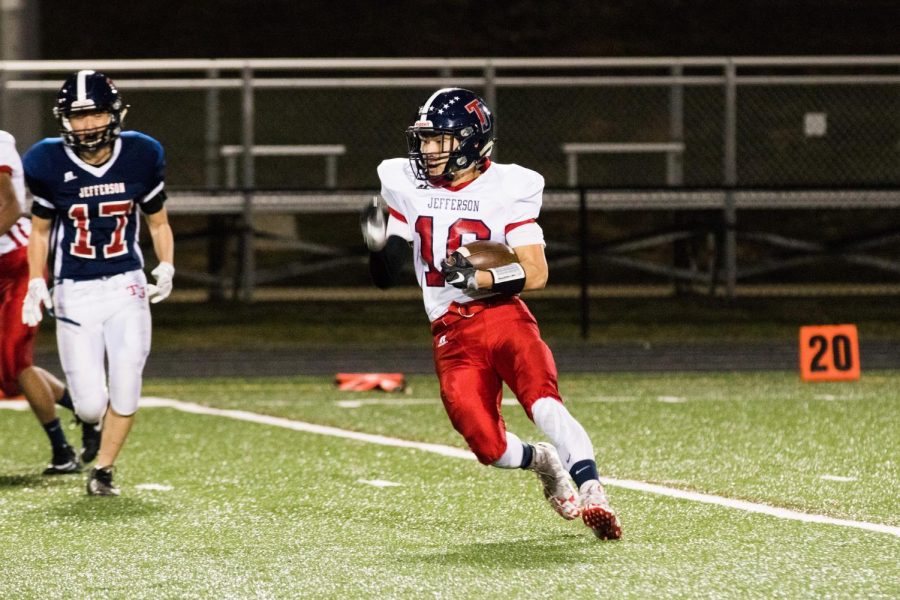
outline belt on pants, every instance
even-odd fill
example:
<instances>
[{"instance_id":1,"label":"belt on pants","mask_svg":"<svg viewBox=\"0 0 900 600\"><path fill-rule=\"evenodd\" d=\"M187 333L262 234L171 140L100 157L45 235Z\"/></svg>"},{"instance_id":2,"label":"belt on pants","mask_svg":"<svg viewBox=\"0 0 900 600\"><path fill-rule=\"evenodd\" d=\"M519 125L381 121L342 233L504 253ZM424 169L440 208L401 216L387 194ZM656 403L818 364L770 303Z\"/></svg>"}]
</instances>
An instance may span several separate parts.
<instances>
[{"instance_id":1,"label":"belt on pants","mask_svg":"<svg viewBox=\"0 0 900 600\"><path fill-rule=\"evenodd\" d=\"M499 295L488 298L462 303L455 302L451 303L446 312L431 324L431 330L433 335L437 335L458 322L464 320L469 319L488 308L499 305L513 303L514 297Z\"/></svg>"}]
</instances>

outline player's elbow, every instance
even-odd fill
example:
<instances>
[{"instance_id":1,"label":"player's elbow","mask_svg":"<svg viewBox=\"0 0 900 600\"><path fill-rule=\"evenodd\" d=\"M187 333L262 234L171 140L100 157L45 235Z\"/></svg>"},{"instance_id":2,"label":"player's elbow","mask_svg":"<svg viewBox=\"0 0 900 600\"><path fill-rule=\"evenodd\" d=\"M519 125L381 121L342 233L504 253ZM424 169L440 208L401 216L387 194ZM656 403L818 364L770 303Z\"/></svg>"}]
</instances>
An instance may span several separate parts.
<instances>
[{"instance_id":1,"label":"player's elbow","mask_svg":"<svg viewBox=\"0 0 900 600\"><path fill-rule=\"evenodd\" d=\"M539 290L545 288L547 283L548 279L546 272L544 273L526 277L525 290Z\"/></svg>"}]
</instances>

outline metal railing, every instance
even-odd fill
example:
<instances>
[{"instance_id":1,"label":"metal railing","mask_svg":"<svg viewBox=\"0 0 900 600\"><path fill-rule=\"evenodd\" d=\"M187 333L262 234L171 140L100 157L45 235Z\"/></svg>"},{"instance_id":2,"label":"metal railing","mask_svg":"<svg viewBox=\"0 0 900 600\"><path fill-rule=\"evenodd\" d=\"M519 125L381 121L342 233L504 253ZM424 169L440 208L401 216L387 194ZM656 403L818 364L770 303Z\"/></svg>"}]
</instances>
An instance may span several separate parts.
<instances>
[{"instance_id":1,"label":"metal railing","mask_svg":"<svg viewBox=\"0 0 900 600\"><path fill-rule=\"evenodd\" d=\"M274 279L257 269L253 239L259 215L276 212L301 214L354 211L370 192L324 192L320 169L285 169L282 156L256 161L263 148L341 148L341 171L326 167L325 188L371 190L377 186L374 167L380 159L403 153L402 131L420 101L437 86L460 86L478 89L499 117L497 159L529 166L543 173L550 188L571 187L572 193L547 193L546 210L579 210L578 198L584 196L587 210L715 211L721 218L715 241L715 275L695 270L689 275L673 265L651 264L623 256L629 248L676 241L679 232L645 232L645 239L617 246L619 265L673 279L706 282L730 295L745 273L738 265L738 212L763 209L894 208L900 175L897 141L900 137L900 56L750 57L388 59L205 59L0 62L0 124L17 134L21 148L55 130L48 109L65 73L87 67L109 73L133 105L128 123L161 139L168 151L172 214L233 215L242 234L240 277L229 281L249 300L257 283ZM223 146L227 148L229 188L243 182L239 191L203 195L176 189L220 189ZM895 257L860 258L859 247L844 246L845 256L891 272ZM774 232L756 231L756 242L804 248L802 235L787 241ZM31 123L13 108L24 103L38 103L42 117ZM261 193L259 189L309 189L305 192ZM589 151L596 156L578 163L578 156ZM808 239L810 254L823 251Z\"/></svg>"},{"instance_id":2,"label":"metal railing","mask_svg":"<svg viewBox=\"0 0 900 600\"><path fill-rule=\"evenodd\" d=\"M768 181L784 162L776 155L762 168L755 153L767 152L771 135L783 135L786 122L800 132L803 110L825 115L849 109L866 115L855 135L872 137L873 152L881 146L873 142L883 130L897 127L900 56L864 56L856 57L800 57L381 59L199 59L0 62L0 125L28 141L49 134L49 95L56 91L64 74L83 67L111 73L124 93L138 95L166 92L169 113L160 123L145 123L149 133L178 140L190 127L202 127L191 140L202 139L203 149L190 160L205 163L206 183L216 182L214 162L222 145L243 145L241 169L252 176L255 164L250 148L255 145L344 144L351 162L386 150L369 142L367 130L388 127L397 141L416 106L432 88L455 85L479 89L499 117L500 155L536 167L555 185L567 185L566 156L559 153L562 143L652 143L662 138L673 144L692 138L684 154L669 153L668 162L684 161L684 181L671 174L645 185L736 185L803 184L840 185L840 181ZM847 176L848 184L900 184L896 162L885 156L883 168L869 173L862 159ZM42 100L44 119L38 123L23 122L7 106L29 100ZM816 170L822 140L809 139L805 148L796 148L797 170ZM333 92L340 92L296 127L290 125L303 103ZM174 172L172 184L196 186L187 176L205 169L188 168ZM288 141L263 139L262 128L271 128L269 114ZM361 187L367 184L353 167L338 186ZM540 124L532 138L508 118L522 121L522 116ZM875 94L878 105L861 107L857 99L840 94ZM204 119L195 119L195 93L205 93ZM239 127L225 131L222 122L225 111L234 111ZM274 113L261 111L260 102L271 97L283 105ZM638 182L583 180L580 185L634 185ZM310 122L329 132L325 140L311 139ZM791 121L769 123L767 114L780 111ZM282 92L311 92L313 96L283 97ZM834 153L847 141L833 136ZM559 139L549 139L547 132L559 132ZM798 177L794 171L780 177ZM401 106L394 100L408 97Z\"/></svg>"}]
</instances>

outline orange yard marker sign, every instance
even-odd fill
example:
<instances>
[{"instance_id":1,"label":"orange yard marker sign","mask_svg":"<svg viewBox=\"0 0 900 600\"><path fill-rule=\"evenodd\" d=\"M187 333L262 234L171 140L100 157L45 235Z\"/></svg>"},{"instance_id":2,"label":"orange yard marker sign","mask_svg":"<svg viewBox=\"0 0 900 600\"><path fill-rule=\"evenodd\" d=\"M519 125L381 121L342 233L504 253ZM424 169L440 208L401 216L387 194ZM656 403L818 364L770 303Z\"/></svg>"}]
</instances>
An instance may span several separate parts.
<instances>
[{"instance_id":1,"label":"orange yard marker sign","mask_svg":"<svg viewBox=\"0 0 900 600\"><path fill-rule=\"evenodd\" d=\"M806 381L847 381L858 380L860 376L860 362L857 326L850 324L843 325L821 325L801 327L799 346L801 378Z\"/></svg>"}]
</instances>

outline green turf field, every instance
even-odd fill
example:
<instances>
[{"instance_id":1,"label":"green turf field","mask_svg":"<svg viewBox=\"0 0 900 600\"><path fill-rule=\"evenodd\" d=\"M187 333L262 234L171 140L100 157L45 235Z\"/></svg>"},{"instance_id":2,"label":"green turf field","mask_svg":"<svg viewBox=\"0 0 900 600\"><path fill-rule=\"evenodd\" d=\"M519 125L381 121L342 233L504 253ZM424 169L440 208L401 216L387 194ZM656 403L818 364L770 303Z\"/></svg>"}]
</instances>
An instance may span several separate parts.
<instances>
[{"instance_id":1,"label":"green turf field","mask_svg":"<svg viewBox=\"0 0 900 600\"><path fill-rule=\"evenodd\" d=\"M614 486L607 488L623 522L624 540L600 543L579 522L563 522L545 503L532 473L484 468L474 461L422 451L165 408L143 408L119 464L120 498L86 498L81 475L44 479L37 474L49 455L42 433L28 411L0 410L0 435L6 442L0 461L0 598L180 598L385 597L508 598L581 597L897 598L900 594L900 522L897 417L900 400L900 373L882 371L851 384L801 384L794 373L564 376L560 384L572 411L592 434L603 476L713 494L812 514L894 527L886 533L839 525L805 522ZM147 382L144 394L409 440L462 447L441 409L433 377L412 377L408 394L337 392L329 380L312 378L240 380L159 380ZM509 429L535 440L535 430L516 405L504 407ZM398 484L383 487L362 481Z\"/></svg>"}]
</instances>

